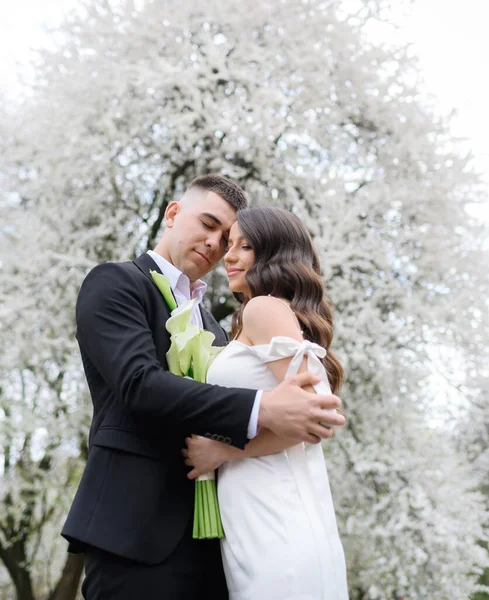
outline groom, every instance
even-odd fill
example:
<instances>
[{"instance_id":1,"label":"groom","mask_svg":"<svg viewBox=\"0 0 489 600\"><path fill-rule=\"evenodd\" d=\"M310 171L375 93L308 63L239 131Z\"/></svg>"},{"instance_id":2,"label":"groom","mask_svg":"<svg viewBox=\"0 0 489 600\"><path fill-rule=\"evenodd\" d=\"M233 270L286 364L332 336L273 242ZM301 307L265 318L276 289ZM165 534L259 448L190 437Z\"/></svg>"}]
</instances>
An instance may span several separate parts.
<instances>
[{"instance_id":1,"label":"groom","mask_svg":"<svg viewBox=\"0 0 489 600\"><path fill-rule=\"evenodd\" d=\"M192 540L193 491L195 482L190 481L180 452L186 436L192 433L227 442L241 449L263 426L286 438L315 442L332 434L319 423L341 426L345 418L327 410L340 406L337 396L319 396L301 388L318 380L306 372L284 382L270 392L226 388L198 383L169 373L166 357L170 341L164 326L171 312L150 275L150 269L167 275L177 304L197 297L192 321L215 334L215 345L225 345L226 334L209 313L199 305L207 285L199 279L217 265L225 253L227 238L238 211L246 206L245 194L234 182L219 175L204 175L192 181L180 202L170 202L165 214L166 231L157 247L133 261L98 265L88 274L80 290L76 307L77 338L93 405L93 418L90 430L88 460L62 534L70 543L69 552L84 552L86 577L82 589L85 600L194 600L208 595L218 600L227 598L218 540Z\"/></svg>"}]
</instances>

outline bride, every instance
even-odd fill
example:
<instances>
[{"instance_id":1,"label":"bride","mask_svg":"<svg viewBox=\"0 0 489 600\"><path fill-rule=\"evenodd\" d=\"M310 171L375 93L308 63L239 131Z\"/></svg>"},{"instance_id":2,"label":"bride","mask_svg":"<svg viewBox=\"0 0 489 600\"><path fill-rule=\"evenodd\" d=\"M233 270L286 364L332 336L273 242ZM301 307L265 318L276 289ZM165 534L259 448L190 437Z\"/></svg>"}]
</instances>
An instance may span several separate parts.
<instances>
[{"instance_id":1,"label":"bride","mask_svg":"<svg viewBox=\"0 0 489 600\"><path fill-rule=\"evenodd\" d=\"M324 457L320 444L304 444L278 437L269 430L263 430L242 450L205 438L187 439L186 464L194 467L189 478L218 467L218 497L225 536L222 542L222 556L230 600L347 600L348 596L343 548L339 537ZM241 305L233 317L233 340L215 359L208 371L207 382L217 385L268 390L290 375L307 370L324 377L314 388L321 393L337 393L343 374L341 366L329 349L332 339L332 312L321 280L319 260L308 231L298 218L286 210L268 207L253 207L237 212L237 221L231 229L225 262L230 288Z\"/></svg>"}]
</instances>

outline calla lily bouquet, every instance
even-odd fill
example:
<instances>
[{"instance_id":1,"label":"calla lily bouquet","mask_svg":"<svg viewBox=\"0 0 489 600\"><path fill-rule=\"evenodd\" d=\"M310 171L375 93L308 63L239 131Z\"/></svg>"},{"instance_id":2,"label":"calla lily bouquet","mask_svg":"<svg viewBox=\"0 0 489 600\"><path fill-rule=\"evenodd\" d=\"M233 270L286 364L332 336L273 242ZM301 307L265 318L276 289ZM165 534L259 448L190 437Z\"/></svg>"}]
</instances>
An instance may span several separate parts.
<instances>
[{"instance_id":1,"label":"calla lily bouquet","mask_svg":"<svg viewBox=\"0 0 489 600\"><path fill-rule=\"evenodd\" d=\"M166 356L170 372L183 377L188 377L205 384L208 369L214 357L221 351L222 347L211 346L216 336L210 332L202 329L190 321L196 299L188 301L178 306L172 293L169 281L167 277L151 269L151 277L164 297L171 311L171 315L166 324L166 328L170 335L171 344ZM196 479L193 532L193 538L199 539L222 538L224 534L219 510L215 480L215 471L200 476Z\"/></svg>"}]
</instances>

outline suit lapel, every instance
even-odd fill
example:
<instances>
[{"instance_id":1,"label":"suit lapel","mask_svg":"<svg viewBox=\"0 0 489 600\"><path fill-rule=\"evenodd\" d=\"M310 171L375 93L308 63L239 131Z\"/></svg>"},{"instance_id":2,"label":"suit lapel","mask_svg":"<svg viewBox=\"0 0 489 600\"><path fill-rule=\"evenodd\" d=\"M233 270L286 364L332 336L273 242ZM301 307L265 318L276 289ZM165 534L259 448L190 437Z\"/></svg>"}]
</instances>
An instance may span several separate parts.
<instances>
[{"instance_id":1,"label":"suit lapel","mask_svg":"<svg viewBox=\"0 0 489 600\"><path fill-rule=\"evenodd\" d=\"M152 281L151 275L150 274L150 270L155 270L159 273L162 274L160 269L156 263L149 254L144 253L132 262L142 271L144 275Z\"/></svg>"},{"instance_id":2,"label":"suit lapel","mask_svg":"<svg viewBox=\"0 0 489 600\"><path fill-rule=\"evenodd\" d=\"M155 287L161 297L162 301L167 305L166 301L154 282L150 274L150 270L154 270L163 275L160 269L156 263L149 254L145 253L132 262L141 270L141 271L151 282ZM176 303L178 304L174 295L173 290L171 290Z\"/></svg>"}]
</instances>

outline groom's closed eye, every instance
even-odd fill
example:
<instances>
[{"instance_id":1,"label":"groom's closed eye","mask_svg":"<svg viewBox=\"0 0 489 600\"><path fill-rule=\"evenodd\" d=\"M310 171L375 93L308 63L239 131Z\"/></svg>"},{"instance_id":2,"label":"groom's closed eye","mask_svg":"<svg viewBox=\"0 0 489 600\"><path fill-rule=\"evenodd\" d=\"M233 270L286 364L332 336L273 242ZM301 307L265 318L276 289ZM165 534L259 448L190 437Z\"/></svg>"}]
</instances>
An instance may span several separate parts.
<instances>
[{"instance_id":1,"label":"groom's closed eye","mask_svg":"<svg viewBox=\"0 0 489 600\"><path fill-rule=\"evenodd\" d=\"M209 223L205 221L201 221L205 228L211 231L215 230L217 226L213 223ZM221 239L221 245L225 245L225 251L227 251L226 249L228 242L228 238L224 236Z\"/></svg>"}]
</instances>

